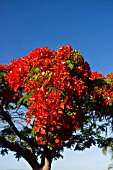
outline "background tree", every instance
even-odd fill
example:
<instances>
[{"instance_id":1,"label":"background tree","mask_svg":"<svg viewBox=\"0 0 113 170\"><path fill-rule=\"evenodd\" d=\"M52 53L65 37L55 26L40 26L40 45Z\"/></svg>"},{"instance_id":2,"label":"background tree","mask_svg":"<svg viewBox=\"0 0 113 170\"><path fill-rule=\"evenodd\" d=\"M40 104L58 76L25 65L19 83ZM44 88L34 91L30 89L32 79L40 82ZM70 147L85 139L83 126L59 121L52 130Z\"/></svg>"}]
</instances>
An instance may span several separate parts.
<instances>
[{"instance_id":1,"label":"background tree","mask_svg":"<svg viewBox=\"0 0 113 170\"><path fill-rule=\"evenodd\" d=\"M103 149L102 150L104 155L107 155L108 152L111 156L111 161L112 161L110 165L109 163L108 170L109 170L113 169L113 142L111 142L110 145L103 147Z\"/></svg>"},{"instance_id":2,"label":"background tree","mask_svg":"<svg viewBox=\"0 0 113 170\"><path fill-rule=\"evenodd\" d=\"M0 140L1 154L3 155L9 151L14 151L15 155L18 159L22 156L31 166L33 170L50 170L51 166L52 160L60 157L65 147L70 148L74 147L74 150L82 150L96 144L100 148L110 146L113 142L112 136L107 136L107 129L113 127L113 74L111 73L106 77L97 72L91 72L89 65L84 59L79 51L73 50L70 45L59 47L58 51L53 51L46 47L42 48L37 48L31 52L28 56L23 57L16 60L12 60L8 66L0 64L0 124L1 122ZM41 159L41 163L38 162L38 155Z\"/></svg>"}]
</instances>

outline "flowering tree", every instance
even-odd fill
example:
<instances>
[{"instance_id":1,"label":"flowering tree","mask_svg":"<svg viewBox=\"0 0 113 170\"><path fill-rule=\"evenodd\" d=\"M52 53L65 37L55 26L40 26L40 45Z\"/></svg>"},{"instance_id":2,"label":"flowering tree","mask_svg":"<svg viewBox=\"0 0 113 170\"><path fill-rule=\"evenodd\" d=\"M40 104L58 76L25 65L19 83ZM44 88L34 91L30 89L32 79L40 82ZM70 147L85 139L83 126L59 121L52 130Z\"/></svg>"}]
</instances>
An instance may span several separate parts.
<instances>
[{"instance_id":1,"label":"flowering tree","mask_svg":"<svg viewBox=\"0 0 113 170\"><path fill-rule=\"evenodd\" d=\"M0 126L1 130L0 135L0 145L2 154L8 153L8 150L15 151L15 157L19 159L21 155L31 166L33 170L50 170L51 166L52 160L60 157L64 147L73 148L76 150L83 150L90 147L92 144L101 147L105 147L110 146L113 141L113 137L105 137L103 133L106 133L106 127L112 127L113 123L113 73L108 74L106 77L97 72L91 72L89 65L84 59L79 51L73 50L70 45L66 45L59 48L58 51L53 51L46 47L42 48L37 48L31 52L28 56L23 57L16 60L12 60L9 65L0 64ZM41 163L38 162L38 156L41 156Z\"/></svg>"}]
</instances>

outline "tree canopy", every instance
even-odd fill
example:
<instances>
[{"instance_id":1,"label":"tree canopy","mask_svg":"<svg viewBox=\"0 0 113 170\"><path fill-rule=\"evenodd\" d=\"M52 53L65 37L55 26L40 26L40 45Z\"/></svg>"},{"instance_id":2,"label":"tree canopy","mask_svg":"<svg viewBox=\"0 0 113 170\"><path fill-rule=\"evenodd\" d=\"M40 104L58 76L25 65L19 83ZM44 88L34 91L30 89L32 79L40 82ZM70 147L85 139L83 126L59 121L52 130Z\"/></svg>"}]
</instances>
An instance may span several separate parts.
<instances>
[{"instance_id":1,"label":"tree canopy","mask_svg":"<svg viewBox=\"0 0 113 170\"><path fill-rule=\"evenodd\" d=\"M56 51L51 50L47 47L33 49L29 55L11 61L9 65L0 64L0 142L1 154L8 153L8 150L16 152L15 156L19 159L22 156L31 166L33 170L49 170L51 167L52 159L56 159L62 156L61 153L65 147L70 148L74 147L74 150L82 150L96 144L99 147L105 147L112 146L113 140L112 136L108 136L107 133L108 129L113 130L113 73L110 73L106 76L98 72L92 72L88 63L84 59L80 52L81 51L74 50L69 44L61 47ZM38 163L38 156L41 156L41 164Z\"/></svg>"}]
</instances>

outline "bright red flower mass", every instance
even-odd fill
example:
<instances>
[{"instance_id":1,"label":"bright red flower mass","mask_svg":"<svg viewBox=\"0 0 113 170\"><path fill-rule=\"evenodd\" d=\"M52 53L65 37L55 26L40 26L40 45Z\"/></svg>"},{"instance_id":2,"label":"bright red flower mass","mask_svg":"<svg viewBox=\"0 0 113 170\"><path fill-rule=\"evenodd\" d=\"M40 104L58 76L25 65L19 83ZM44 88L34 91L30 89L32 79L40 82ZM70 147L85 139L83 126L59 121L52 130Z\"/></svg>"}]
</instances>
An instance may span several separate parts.
<instances>
[{"instance_id":1,"label":"bright red flower mass","mask_svg":"<svg viewBox=\"0 0 113 170\"><path fill-rule=\"evenodd\" d=\"M26 113L27 119L27 123L30 123L33 119L34 130L38 144L43 145L50 143L52 147L61 146L69 139L74 131L79 127L80 127L84 120L84 116L86 112L83 108L89 102L88 100L92 99L94 107L97 107L99 101L101 106L109 104L112 100L113 94L110 89L107 88L108 82L110 75L107 79L100 73L95 72L91 72L89 65L83 58L79 51L73 50L70 45L66 45L59 48L58 51L53 51L46 47L42 48L37 48L31 52L28 56L11 61L10 65L8 67L8 72L5 78L8 82L11 89L16 93L21 91L23 95L27 98L28 109ZM102 88L100 82L95 80L99 78L104 81Z\"/></svg>"}]
</instances>

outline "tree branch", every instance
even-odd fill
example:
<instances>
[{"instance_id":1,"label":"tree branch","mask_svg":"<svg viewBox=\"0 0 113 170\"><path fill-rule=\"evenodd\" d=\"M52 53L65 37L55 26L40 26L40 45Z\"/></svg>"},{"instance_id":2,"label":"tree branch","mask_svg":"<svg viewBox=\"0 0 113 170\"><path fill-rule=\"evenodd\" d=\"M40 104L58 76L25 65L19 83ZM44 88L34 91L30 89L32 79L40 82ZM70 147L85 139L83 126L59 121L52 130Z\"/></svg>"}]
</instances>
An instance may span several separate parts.
<instances>
[{"instance_id":1,"label":"tree branch","mask_svg":"<svg viewBox=\"0 0 113 170\"><path fill-rule=\"evenodd\" d=\"M26 136L22 135L20 131L18 131L18 130L11 119L11 117L8 113L8 112L2 110L2 113L1 114L6 121L7 121L11 128L18 137L22 140L26 141L32 149L32 152L34 152L34 146L35 146L33 138L27 138Z\"/></svg>"},{"instance_id":2,"label":"tree branch","mask_svg":"<svg viewBox=\"0 0 113 170\"><path fill-rule=\"evenodd\" d=\"M16 152L20 155L30 164L33 169L34 170L40 170L40 166L38 162L37 161L36 157L32 152L31 153L29 149L25 149L21 148L18 144L10 142L5 139L5 137L0 137L0 147L7 148L11 151L12 151Z\"/></svg>"}]
</instances>

